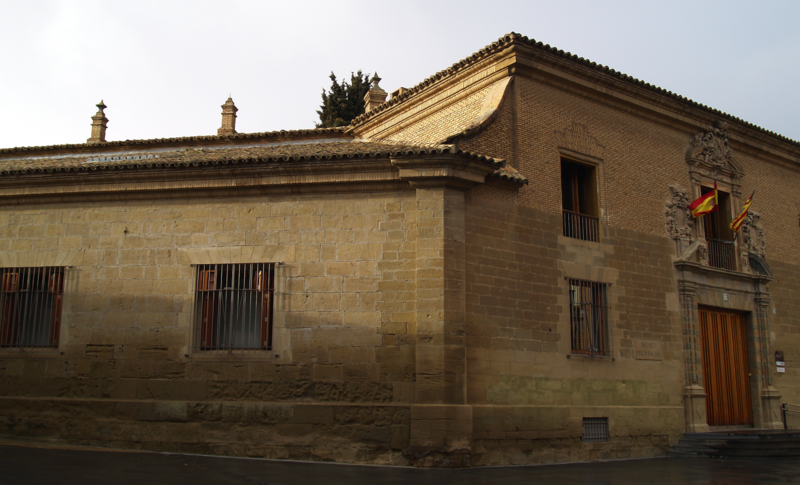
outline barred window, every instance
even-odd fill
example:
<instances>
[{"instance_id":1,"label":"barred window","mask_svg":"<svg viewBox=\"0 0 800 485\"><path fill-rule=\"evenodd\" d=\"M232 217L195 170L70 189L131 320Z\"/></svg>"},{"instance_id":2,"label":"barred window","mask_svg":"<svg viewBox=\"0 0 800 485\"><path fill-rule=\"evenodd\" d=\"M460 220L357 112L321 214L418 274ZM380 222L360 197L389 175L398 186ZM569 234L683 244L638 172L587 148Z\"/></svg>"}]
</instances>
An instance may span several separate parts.
<instances>
[{"instance_id":1,"label":"barred window","mask_svg":"<svg viewBox=\"0 0 800 485\"><path fill-rule=\"evenodd\" d=\"M60 330L64 282L64 267L29 267L27 268L0 268L2 279L2 287L0 287L0 307L2 311L2 320L0 320L0 347L5 348L35 349L40 348L57 348Z\"/></svg>"},{"instance_id":2,"label":"barred window","mask_svg":"<svg viewBox=\"0 0 800 485\"><path fill-rule=\"evenodd\" d=\"M598 442L609 442L609 426L608 417L583 417L583 433L581 441L585 443Z\"/></svg>"},{"instance_id":3,"label":"barred window","mask_svg":"<svg viewBox=\"0 0 800 485\"><path fill-rule=\"evenodd\" d=\"M576 354L583 354L595 356L610 356L610 347L608 339L608 313L607 284L574 279L568 279L569 284L571 335L571 353Z\"/></svg>"},{"instance_id":4,"label":"barred window","mask_svg":"<svg viewBox=\"0 0 800 485\"><path fill-rule=\"evenodd\" d=\"M272 335L275 268L275 263L252 263L250 264L210 264L197 266L197 279L195 303L196 333L196 347L202 350L231 352L235 350L265 350L272 347Z\"/></svg>"}]
</instances>

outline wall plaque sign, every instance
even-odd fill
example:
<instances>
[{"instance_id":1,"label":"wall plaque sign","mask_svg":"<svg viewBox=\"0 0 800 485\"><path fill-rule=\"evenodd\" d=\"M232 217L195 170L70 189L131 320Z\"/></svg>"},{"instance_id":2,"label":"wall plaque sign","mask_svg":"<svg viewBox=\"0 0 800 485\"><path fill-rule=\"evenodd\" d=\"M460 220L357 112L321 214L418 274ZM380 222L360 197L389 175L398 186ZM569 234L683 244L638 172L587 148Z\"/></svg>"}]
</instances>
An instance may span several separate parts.
<instances>
[{"instance_id":1,"label":"wall plaque sign","mask_svg":"<svg viewBox=\"0 0 800 485\"><path fill-rule=\"evenodd\" d=\"M650 360L663 361L663 356L661 342L656 340L650 340L634 339L635 347L634 351L636 360Z\"/></svg>"}]
</instances>

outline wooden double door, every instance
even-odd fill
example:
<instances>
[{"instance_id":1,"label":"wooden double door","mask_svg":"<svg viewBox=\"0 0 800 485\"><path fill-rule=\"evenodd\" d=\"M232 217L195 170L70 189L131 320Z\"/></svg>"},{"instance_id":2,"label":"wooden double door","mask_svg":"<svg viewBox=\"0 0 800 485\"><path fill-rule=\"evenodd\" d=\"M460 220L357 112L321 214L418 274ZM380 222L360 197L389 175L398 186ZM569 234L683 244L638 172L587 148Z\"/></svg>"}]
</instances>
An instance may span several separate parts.
<instances>
[{"instance_id":1,"label":"wooden double door","mask_svg":"<svg viewBox=\"0 0 800 485\"><path fill-rule=\"evenodd\" d=\"M753 421L750 385L750 377L745 320L744 315L736 313L704 308L699 309L703 367L703 381L706 394L706 402L707 422L709 426L753 425Z\"/></svg>"}]
</instances>

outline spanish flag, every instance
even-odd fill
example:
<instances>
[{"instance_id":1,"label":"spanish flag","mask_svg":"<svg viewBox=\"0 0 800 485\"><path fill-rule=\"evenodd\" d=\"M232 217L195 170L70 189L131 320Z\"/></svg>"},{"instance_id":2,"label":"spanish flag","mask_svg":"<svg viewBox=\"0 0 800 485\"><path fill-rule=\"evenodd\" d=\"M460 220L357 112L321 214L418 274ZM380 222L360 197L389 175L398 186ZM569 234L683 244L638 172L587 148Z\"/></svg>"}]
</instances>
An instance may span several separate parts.
<instances>
[{"instance_id":1,"label":"spanish flag","mask_svg":"<svg viewBox=\"0 0 800 485\"><path fill-rule=\"evenodd\" d=\"M716 182L714 182L714 190L703 195L690 204L688 207L694 217L698 217L711 212L718 212L718 194Z\"/></svg>"},{"instance_id":2,"label":"spanish flag","mask_svg":"<svg viewBox=\"0 0 800 485\"><path fill-rule=\"evenodd\" d=\"M732 221L730 225L731 229L735 232L738 232L746 217L751 203L752 198L754 194L754 190L742 206L742 211L739 216Z\"/></svg>"}]
</instances>

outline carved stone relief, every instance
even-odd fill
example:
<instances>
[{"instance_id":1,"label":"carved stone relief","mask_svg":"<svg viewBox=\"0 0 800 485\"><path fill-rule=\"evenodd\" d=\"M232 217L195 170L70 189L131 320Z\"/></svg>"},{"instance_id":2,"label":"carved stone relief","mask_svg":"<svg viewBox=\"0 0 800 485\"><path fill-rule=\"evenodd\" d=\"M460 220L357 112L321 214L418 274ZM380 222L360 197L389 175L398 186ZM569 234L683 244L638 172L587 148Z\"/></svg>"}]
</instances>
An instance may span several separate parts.
<instances>
[{"instance_id":1,"label":"carved stone relief","mask_svg":"<svg viewBox=\"0 0 800 485\"><path fill-rule=\"evenodd\" d=\"M685 239L691 241L694 239L693 235L694 221L688 208L690 201L686 190L677 184L669 186L671 197L666 201L665 219L668 230L672 239Z\"/></svg>"},{"instance_id":2,"label":"carved stone relief","mask_svg":"<svg viewBox=\"0 0 800 485\"><path fill-rule=\"evenodd\" d=\"M760 213L751 210L748 213L742 225L741 229L744 241L744 247L749 253L753 253L759 256L760 258L765 259L766 255L766 249L763 226L760 222Z\"/></svg>"},{"instance_id":3,"label":"carved stone relief","mask_svg":"<svg viewBox=\"0 0 800 485\"><path fill-rule=\"evenodd\" d=\"M700 242L697 251L698 260L701 265L708 266L708 248L705 242Z\"/></svg>"},{"instance_id":4,"label":"carved stone relief","mask_svg":"<svg viewBox=\"0 0 800 485\"><path fill-rule=\"evenodd\" d=\"M587 126L573 122L572 126L568 127L562 132L555 132L556 139L559 147L564 148L580 153L585 154L601 159L603 158L605 146L599 144L596 138L590 135Z\"/></svg>"},{"instance_id":5,"label":"carved stone relief","mask_svg":"<svg viewBox=\"0 0 800 485\"><path fill-rule=\"evenodd\" d=\"M727 123L719 122L709 131L696 133L691 143L692 147L687 154L687 159L700 159L705 165L719 169L729 170L734 166L731 162L732 156L728 141Z\"/></svg>"},{"instance_id":6,"label":"carved stone relief","mask_svg":"<svg viewBox=\"0 0 800 485\"><path fill-rule=\"evenodd\" d=\"M749 273L753 272L751 271L749 260L749 256L747 251L743 251L741 254L740 259L742 272Z\"/></svg>"},{"instance_id":7,"label":"carved stone relief","mask_svg":"<svg viewBox=\"0 0 800 485\"><path fill-rule=\"evenodd\" d=\"M686 154L686 161L689 166L689 175L693 186L715 182L719 184L720 190L728 192L735 197L741 197L741 179L743 175L743 169L733 156L728 141L727 122L717 121L714 126L710 126L707 130L696 133L690 142Z\"/></svg>"}]
</instances>

